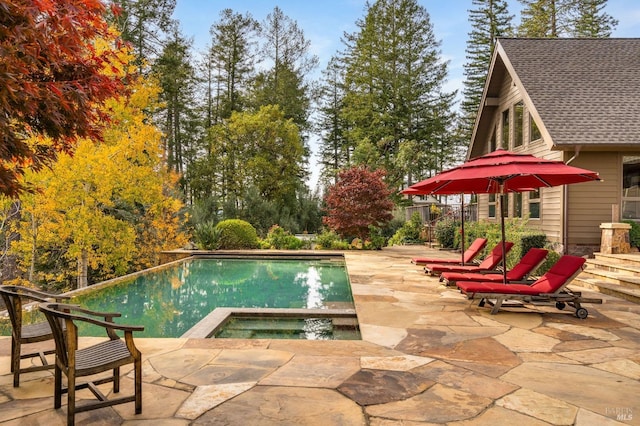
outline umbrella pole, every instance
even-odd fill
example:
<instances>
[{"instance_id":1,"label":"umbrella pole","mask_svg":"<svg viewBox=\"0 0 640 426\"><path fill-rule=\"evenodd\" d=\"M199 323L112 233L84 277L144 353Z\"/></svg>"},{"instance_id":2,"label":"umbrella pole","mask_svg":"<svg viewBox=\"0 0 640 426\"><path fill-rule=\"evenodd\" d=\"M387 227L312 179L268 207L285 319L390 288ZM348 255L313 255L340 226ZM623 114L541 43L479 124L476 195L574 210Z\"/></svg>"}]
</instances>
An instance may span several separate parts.
<instances>
[{"instance_id":1,"label":"umbrella pole","mask_svg":"<svg viewBox=\"0 0 640 426\"><path fill-rule=\"evenodd\" d=\"M501 183L500 190L500 205L501 227L502 249L502 255L503 255L502 259L503 275L503 284L507 284L506 248L506 242L505 221L504 216L505 218L505 213L504 209L505 205L504 200L505 202L505 197L503 185Z\"/></svg>"},{"instance_id":2,"label":"umbrella pole","mask_svg":"<svg viewBox=\"0 0 640 426\"><path fill-rule=\"evenodd\" d=\"M464 214L464 194L461 194L461 265L464 265L465 237L465 232L464 225L465 221Z\"/></svg>"}]
</instances>

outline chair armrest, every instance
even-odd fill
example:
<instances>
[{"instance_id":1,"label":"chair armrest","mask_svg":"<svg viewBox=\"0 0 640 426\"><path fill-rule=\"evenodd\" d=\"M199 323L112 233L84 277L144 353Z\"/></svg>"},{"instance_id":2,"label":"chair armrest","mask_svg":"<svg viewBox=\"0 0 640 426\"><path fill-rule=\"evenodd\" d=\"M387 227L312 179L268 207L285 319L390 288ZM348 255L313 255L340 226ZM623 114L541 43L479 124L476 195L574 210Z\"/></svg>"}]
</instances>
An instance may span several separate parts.
<instances>
[{"instance_id":1,"label":"chair armrest","mask_svg":"<svg viewBox=\"0 0 640 426\"><path fill-rule=\"evenodd\" d=\"M81 321L93 324L99 326L101 326L107 329L125 331L125 332L144 331L144 326L132 325L119 324L109 321L105 321L83 315L76 315L70 314L69 319L76 321Z\"/></svg>"},{"instance_id":2,"label":"chair armrest","mask_svg":"<svg viewBox=\"0 0 640 426\"><path fill-rule=\"evenodd\" d=\"M109 312L99 312L80 307L79 305L57 303L57 304L49 304L41 305L41 309L50 310L54 310L56 316L73 321L80 321L90 323L104 328L110 330L119 330L127 332L140 331L144 331L144 326L118 324L111 321L112 318L121 316L121 313ZM95 318L93 317L99 317L104 318L103 320ZM81 314L76 314L73 312L78 312ZM56 306L52 309L51 305Z\"/></svg>"},{"instance_id":3,"label":"chair armrest","mask_svg":"<svg viewBox=\"0 0 640 426\"><path fill-rule=\"evenodd\" d=\"M39 302L47 302L51 300L61 301L71 299L71 297L67 295L50 293L28 287L20 286L7 285L2 287L3 291L12 295L16 297L21 297L30 299Z\"/></svg>"},{"instance_id":4,"label":"chair armrest","mask_svg":"<svg viewBox=\"0 0 640 426\"><path fill-rule=\"evenodd\" d=\"M67 309L71 312L78 312L94 317L102 317L106 321L111 321L113 318L121 316L121 313L115 312L104 312L94 311L84 308L79 305L71 304L65 304L59 303L58 306L62 308Z\"/></svg>"}]
</instances>

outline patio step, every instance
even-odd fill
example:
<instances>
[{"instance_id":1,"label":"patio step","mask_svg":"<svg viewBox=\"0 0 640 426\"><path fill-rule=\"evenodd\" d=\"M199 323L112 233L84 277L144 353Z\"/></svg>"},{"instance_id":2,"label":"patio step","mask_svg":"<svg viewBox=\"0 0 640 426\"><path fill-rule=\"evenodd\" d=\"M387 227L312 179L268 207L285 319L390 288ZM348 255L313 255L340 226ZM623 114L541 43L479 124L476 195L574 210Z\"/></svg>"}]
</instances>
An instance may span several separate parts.
<instances>
[{"instance_id":1,"label":"patio step","mask_svg":"<svg viewBox=\"0 0 640 426\"><path fill-rule=\"evenodd\" d=\"M640 254L636 253L628 254L612 254L594 253L595 258L586 260L587 267L574 281L575 284L587 288L609 295L640 304Z\"/></svg>"}]
</instances>

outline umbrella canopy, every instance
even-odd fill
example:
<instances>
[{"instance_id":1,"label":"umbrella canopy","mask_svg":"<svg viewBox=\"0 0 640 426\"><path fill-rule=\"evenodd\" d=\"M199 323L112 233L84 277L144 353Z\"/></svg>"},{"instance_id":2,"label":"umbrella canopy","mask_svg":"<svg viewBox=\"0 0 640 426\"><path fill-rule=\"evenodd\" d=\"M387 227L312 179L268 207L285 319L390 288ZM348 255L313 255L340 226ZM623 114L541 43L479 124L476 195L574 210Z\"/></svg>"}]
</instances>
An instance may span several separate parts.
<instances>
[{"instance_id":1,"label":"umbrella canopy","mask_svg":"<svg viewBox=\"0 0 640 426\"><path fill-rule=\"evenodd\" d=\"M528 191L542 187L549 187L583 182L600 180L596 172L571 166L559 161L547 160L528 154L520 154L500 149L486 155L468 161L460 165L411 186L406 190L419 191L430 194L483 193L503 193Z\"/></svg>"},{"instance_id":2,"label":"umbrella canopy","mask_svg":"<svg viewBox=\"0 0 640 426\"><path fill-rule=\"evenodd\" d=\"M445 194L468 193L472 194L489 193L495 193L501 195L500 209L502 242L505 243L504 207L503 196L510 192L521 192L534 190L543 187L550 187L576 183L600 180L597 172L571 166L559 161L547 160L528 154L520 154L500 149L485 155L469 160L461 165L410 186L407 190L414 194L418 193L427 194ZM506 284L506 255L503 259L503 277Z\"/></svg>"}]
</instances>

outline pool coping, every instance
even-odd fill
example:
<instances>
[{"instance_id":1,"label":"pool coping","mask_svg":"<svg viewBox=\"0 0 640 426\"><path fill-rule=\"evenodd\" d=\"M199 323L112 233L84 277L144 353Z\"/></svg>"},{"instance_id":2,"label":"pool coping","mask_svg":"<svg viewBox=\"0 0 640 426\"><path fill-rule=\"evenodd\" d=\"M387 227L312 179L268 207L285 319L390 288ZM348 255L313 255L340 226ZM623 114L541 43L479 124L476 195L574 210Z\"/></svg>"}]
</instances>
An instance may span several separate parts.
<instances>
[{"instance_id":1,"label":"pool coping","mask_svg":"<svg viewBox=\"0 0 640 426\"><path fill-rule=\"evenodd\" d=\"M215 333L233 316L241 316L250 315L256 317L291 317L314 318L339 317L353 317L357 319L357 314L355 308L351 309L310 309L288 308L245 308L219 307L212 311L179 338L214 338Z\"/></svg>"}]
</instances>

